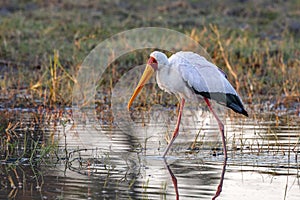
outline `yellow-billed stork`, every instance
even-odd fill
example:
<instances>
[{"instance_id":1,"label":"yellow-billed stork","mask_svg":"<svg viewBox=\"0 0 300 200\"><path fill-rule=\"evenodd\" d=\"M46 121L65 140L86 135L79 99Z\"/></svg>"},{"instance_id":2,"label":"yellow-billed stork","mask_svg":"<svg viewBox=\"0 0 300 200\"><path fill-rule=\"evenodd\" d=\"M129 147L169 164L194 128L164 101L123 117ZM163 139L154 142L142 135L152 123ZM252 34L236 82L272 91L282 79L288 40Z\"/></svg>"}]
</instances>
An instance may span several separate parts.
<instances>
[{"instance_id":1,"label":"yellow-billed stork","mask_svg":"<svg viewBox=\"0 0 300 200\"><path fill-rule=\"evenodd\" d=\"M143 74L131 98L128 103L128 111L132 103L143 87L154 73L156 73L156 81L161 89L169 93L176 95L180 102L179 112L176 126L171 139L163 155L165 157L172 144L178 135L181 118L185 101L185 99L204 99L209 109L217 120L221 134L225 159L227 159L227 153L224 132L224 126L223 124L213 109L209 100L213 100L220 104L232 109L235 112L248 116L248 114L244 107L241 99L234 88L229 82L225 73L212 63L208 61L203 57L195 53L181 51L174 54L168 58L163 52L155 51L151 53Z\"/></svg>"}]
</instances>

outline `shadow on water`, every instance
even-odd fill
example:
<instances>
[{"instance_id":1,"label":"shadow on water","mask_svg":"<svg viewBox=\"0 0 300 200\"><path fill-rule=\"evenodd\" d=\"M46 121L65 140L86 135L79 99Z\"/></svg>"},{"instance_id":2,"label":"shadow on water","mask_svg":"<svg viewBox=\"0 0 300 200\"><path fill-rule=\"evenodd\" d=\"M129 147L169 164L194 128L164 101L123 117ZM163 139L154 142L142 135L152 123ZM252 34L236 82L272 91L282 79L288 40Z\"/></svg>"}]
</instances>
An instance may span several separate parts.
<instances>
[{"instance_id":1,"label":"shadow on water","mask_svg":"<svg viewBox=\"0 0 300 200\"><path fill-rule=\"evenodd\" d=\"M176 119L176 109L158 109L154 108L150 111L135 110L131 115L132 122L125 124L123 120L116 120L112 123L97 119L86 121L86 113L82 113L81 121L76 123L69 118L66 109L60 112L47 115L36 115L37 110L22 110L17 117L23 120L11 125L1 141L1 148L5 148L6 155L1 155L0 181L0 198L33 199L193 199L197 198L208 199L256 199L300 199L300 191L299 140L300 136L299 117L291 115L283 115L278 118L271 115L258 115L253 119L222 116L225 125L229 157L226 164L224 160L217 125L210 114L204 110L194 113L187 107L184 115L180 133L166 160L160 158L166 145L166 138L174 126ZM32 118L36 118L36 123L32 125ZM39 121L37 116L43 116L44 119ZM2 145L9 139L9 145ZM189 149L193 142L195 148ZM43 126L37 126L38 123L43 123ZM56 113L59 117L53 117Z\"/></svg>"}]
</instances>

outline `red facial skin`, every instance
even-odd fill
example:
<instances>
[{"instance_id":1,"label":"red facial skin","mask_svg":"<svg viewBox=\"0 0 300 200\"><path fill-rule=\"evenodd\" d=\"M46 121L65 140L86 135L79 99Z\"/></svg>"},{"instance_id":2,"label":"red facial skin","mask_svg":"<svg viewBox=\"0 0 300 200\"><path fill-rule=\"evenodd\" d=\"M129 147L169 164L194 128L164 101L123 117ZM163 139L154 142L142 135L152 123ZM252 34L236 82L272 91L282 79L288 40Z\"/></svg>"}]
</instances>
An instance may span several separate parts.
<instances>
[{"instance_id":1,"label":"red facial skin","mask_svg":"<svg viewBox=\"0 0 300 200\"><path fill-rule=\"evenodd\" d=\"M150 57L147 63L148 64L156 71L158 68L158 64L156 59L152 57Z\"/></svg>"}]
</instances>

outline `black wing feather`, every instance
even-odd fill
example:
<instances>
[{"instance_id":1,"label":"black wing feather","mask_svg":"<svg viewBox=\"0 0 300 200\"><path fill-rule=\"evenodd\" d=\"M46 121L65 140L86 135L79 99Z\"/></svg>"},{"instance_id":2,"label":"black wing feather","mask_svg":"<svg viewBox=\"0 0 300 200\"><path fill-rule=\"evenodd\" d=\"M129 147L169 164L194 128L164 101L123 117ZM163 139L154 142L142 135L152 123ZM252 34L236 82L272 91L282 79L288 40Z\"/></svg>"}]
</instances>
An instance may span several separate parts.
<instances>
[{"instance_id":1,"label":"black wing feather","mask_svg":"<svg viewBox=\"0 0 300 200\"><path fill-rule=\"evenodd\" d=\"M192 88L196 94L198 94L209 99L215 100L218 103L225 106L230 108L237 113L243 114L244 115L248 117L248 113L247 112L244 108L242 103L238 96L233 94L227 93L227 94L215 92L210 92L212 93L206 92L200 92Z\"/></svg>"}]
</instances>

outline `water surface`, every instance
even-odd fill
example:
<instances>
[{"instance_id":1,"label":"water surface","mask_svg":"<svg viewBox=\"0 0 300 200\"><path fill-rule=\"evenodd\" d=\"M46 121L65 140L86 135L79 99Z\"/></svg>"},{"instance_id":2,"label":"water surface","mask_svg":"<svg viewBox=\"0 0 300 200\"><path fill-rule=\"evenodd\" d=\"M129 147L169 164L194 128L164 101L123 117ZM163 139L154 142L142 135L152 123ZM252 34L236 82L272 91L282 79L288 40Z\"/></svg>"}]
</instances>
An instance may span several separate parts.
<instances>
[{"instance_id":1,"label":"water surface","mask_svg":"<svg viewBox=\"0 0 300 200\"><path fill-rule=\"evenodd\" d=\"M299 115L276 115L267 113L248 118L240 117L236 115L225 115L221 116L225 126L229 158L225 166L217 124L212 116L205 110L194 111L187 106L179 134L165 161L161 156L166 146L167 135L171 133L176 121L176 108L166 109L154 108L150 111L136 110L129 115L119 112L119 116L114 115L114 121L105 120L105 115L96 115L96 118L90 117L85 113L81 113L80 121L71 120L65 109L60 115L64 117L51 118L45 126L31 126L33 113L38 113L38 110L18 110L18 117L22 117L22 127L13 131L26 141L25 134L37 143L27 144L27 148L33 148L51 142L59 148L54 151L49 151L42 161L37 160L43 151L36 153L34 159L25 154L20 158L16 159L10 158L1 160L1 169L0 198L35 199L176 199L212 199L216 194L219 185L223 183L223 187L217 199L300 199L300 191L299 140L300 136ZM199 131L194 150L189 149ZM24 146L19 142L19 152L24 151Z\"/></svg>"}]
</instances>

